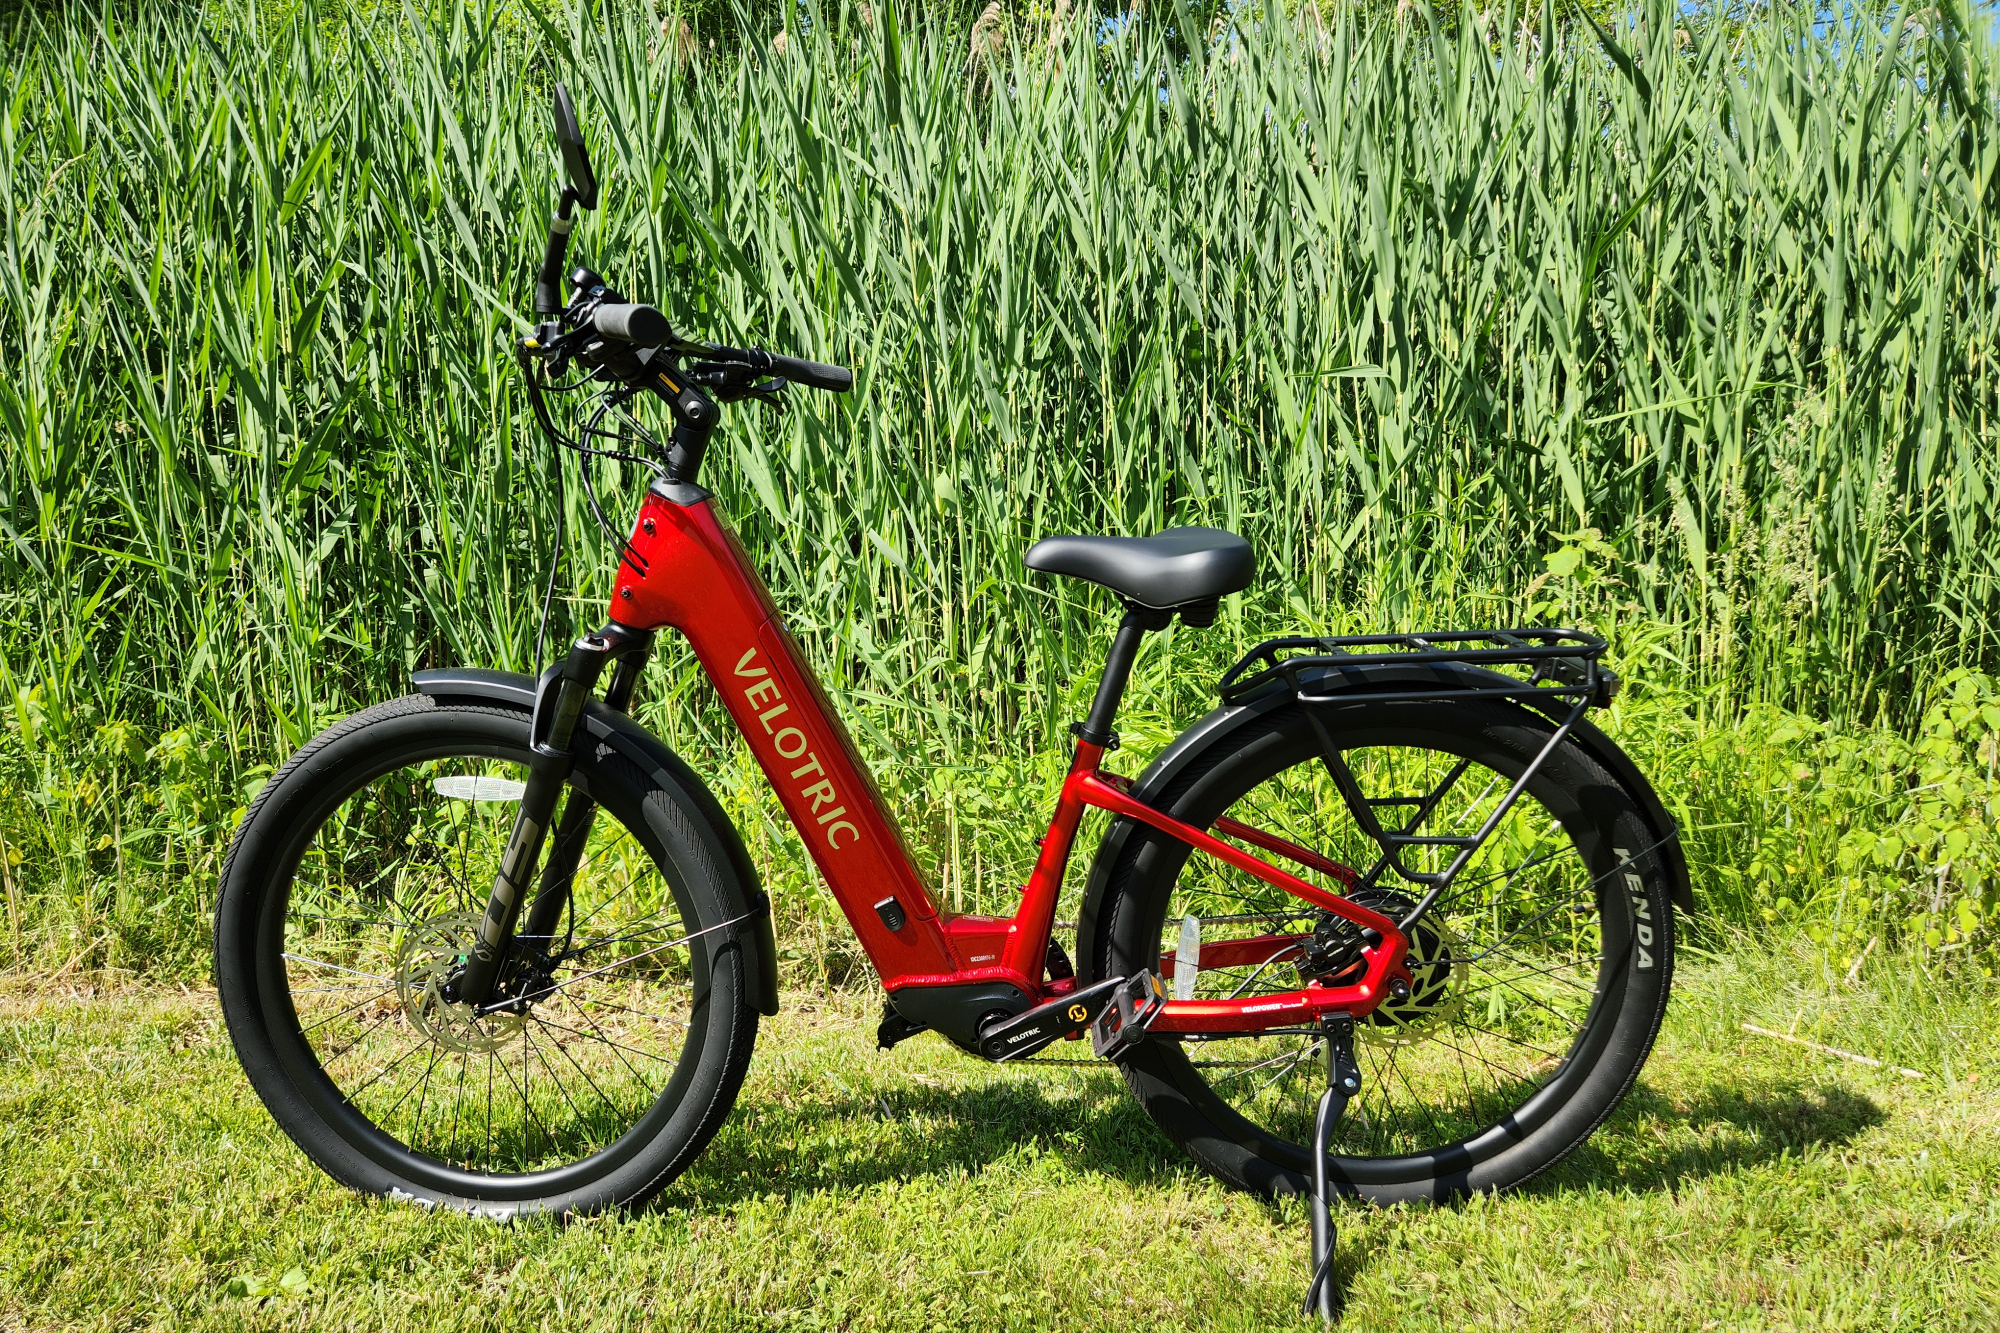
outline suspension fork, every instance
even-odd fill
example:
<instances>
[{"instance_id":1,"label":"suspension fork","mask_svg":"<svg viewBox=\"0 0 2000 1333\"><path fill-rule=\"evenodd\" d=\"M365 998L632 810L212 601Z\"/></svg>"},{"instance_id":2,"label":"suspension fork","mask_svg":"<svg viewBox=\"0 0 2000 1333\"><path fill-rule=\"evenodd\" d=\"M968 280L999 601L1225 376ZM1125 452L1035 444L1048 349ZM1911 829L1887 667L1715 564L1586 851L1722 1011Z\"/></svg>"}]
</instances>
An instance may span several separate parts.
<instances>
[{"instance_id":1,"label":"suspension fork","mask_svg":"<svg viewBox=\"0 0 2000 1333\"><path fill-rule=\"evenodd\" d=\"M571 888L599 808L594 799L579 791L571 793L555 832L555 844L545 865L537 891L517 938L539 943L546 952L551 951L555 929L570 898ZM649 655L651 632L643 633L644 644L634 644L615 659L603 703L617 712L628 712L635 683ZM637 632L625 631L630 637L641 637Z\"/></svg>"},{"instance_id":2,"label":"suspension fork","mask_svg":"<svg viewBox=\"0 0 2000 1333\"><path fill-rule=\"evenodd\" d=\"M577 640L564 664L545 678L538 693L531 731L529 775L473 946L457 982L457 1000L478 1007L487 1003L509 955L529 882L548 838L550 821L575 763L573 745L583 710L606 666L616 661L604 703L624 712L654 636L652 632L631 630L614 622ZM569 891L594 819L596 802L576 792L565 808L522 937L548 941L568 899Z\"/></svg>"}]
</instances>

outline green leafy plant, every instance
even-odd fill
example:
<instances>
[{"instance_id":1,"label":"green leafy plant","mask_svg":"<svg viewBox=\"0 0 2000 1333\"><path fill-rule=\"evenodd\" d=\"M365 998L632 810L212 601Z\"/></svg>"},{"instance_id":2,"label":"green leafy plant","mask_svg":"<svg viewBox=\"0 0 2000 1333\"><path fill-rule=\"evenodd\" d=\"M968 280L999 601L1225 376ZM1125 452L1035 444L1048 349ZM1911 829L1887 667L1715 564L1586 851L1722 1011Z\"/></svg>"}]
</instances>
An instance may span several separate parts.
<instances>
[{"instance_id":1,"label":"green leafy plant","mask_svg":"<svg viewBox=\"0 0 2000 1333\"><path fill-rule=\"evenodd\" d=\"M1890 737L1937 738L1935 682L1960 665L1993 670L1996 368L1996 79L1987 24L1949 5L1926 16L1772 8L1724 22L1655 4L1602 38L1569 17L1237 8L1220 17L1149 7L1111 24L1063 5L985 22L974 61L967 15L914 18L891 4L744 13L721 47L643 6L557 11L477 1L464 5L34 11L16 18L0 130L0 702L0 816L18 956L121 966L199 957L201 914L230 821L272 763L331 718L404 688L411 669L449 661L527 669L557 516L552 461L526 421L511 358L554 181L545 99L558 71L578 93L606 189L574 252L690 329L859 366L853 401L732 420L712 481L962 905L1003 903L1022 852L1010 827L1034 802L1110 627L1102 604L1019 577L1018 552L1040 534L1217 522L1254 539L1264 573L1214 629L1147 652L1128 736L1161 738L1209 705L1216 671L1266 633L1563 618L1606 631L1692 766L1656 770L1687 811L1705 892L1745 923L1821 915L1844 942L1860 903L1945 950L1990 937L1983 831ZM1748 798L1716 784L1787 771L1764 753L1735 755L1744 704L1835 721L1811 745L1848 746L1882 797L1851 834L1850 893L1707 828ZM642 705L750 817L765 864L810 904L812 886L685 659L665 661ZM611 563L572 485L560 630L598 619ZM609 494L635 488L608 463L593 478ZM1952 720L1957 765L1983 742Z\"/></svg>"}]
</instances>

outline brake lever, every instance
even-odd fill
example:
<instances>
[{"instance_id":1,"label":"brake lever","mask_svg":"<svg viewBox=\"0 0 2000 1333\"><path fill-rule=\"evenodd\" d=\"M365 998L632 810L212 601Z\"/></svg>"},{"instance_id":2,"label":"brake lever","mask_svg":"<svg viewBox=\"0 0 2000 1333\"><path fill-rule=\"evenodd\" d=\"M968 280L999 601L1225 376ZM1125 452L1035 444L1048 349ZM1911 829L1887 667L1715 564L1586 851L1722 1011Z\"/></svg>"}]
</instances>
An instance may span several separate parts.
<instances>
[{"instance_id":1,"label":"brake lever","mask_svg":"<svg viewBox=\"0 0 2000 1333\"><path fill-rule=\"evenodd\" d=\"M688 366L686 373L688 379L708 391L720 402L729 403L748 398L755 398L783 410L784 404L776 397L789 382L776 377L754 384L749 382L758 372L754 367L738 362L723 362L707 361Z\"/></svg>"},{"instance_id":2,"label":"brake lever","mask_svg":"<svg viewBox=\"0 0 2000 1333\"><path fill-rule=\"evenodd\" d=\"M782 395L790 382L781 378L774 378L763 383L751 387L746 390L744 396L766 404L782 417L789 406Z\"/></svg>"}]
</instances>

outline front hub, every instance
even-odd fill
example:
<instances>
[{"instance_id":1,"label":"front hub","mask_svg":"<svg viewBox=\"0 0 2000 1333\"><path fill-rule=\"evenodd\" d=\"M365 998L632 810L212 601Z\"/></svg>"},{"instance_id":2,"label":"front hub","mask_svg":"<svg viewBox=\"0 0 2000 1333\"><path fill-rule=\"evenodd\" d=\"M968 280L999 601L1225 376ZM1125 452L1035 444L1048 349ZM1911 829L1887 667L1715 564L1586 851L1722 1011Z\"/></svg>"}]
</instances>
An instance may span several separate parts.
<instances>
[{"instance_id":1,"label":"front hub","mask_svg":"<svg viewBox=\"0 0 2000 1333\"><path fill-rule=\"evenodd\" d=\"M458 1052L492 1052L519 1039L526 1022L525 1005L484 1012L457 998L456 981L472 948L483 916L477 912L458 912L433 917L407 934L398 955L395 977L399 1001L412 1026L445 1049Z\"/></svg>"}]
</instances>

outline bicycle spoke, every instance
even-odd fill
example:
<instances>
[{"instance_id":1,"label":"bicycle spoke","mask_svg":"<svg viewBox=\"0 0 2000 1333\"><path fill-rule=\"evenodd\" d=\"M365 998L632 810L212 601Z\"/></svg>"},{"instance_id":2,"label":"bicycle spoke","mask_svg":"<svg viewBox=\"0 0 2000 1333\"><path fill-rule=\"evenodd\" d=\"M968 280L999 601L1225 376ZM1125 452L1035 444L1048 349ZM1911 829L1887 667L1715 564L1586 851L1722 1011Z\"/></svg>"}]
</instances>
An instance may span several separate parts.
<instances>
[{"instance_id":1,"label":"bicycle spoke","mask_svg":"<svg viewBox=\"0 0 2000 1333\"><path fill-rule=\"evenodd\" d=\"M320 1062L323 1070L327 1070L343 1056L385 1024L397 1012L393 1009L386 1011L377 1017L374 1023L346 1045L342 1047L331 1056L323 1057Z\"/></svg>"},{"instance_id":2,"label":"bicycle spoke","mask_svg":"<svg viewBox=\"0 0 2000 1333\"><path fill-rule=\"evenodd\" d=\"M669 923L633 930L629 930L617 935L601 937L566 949L562 955L564 960L579 958L590 951L608 944L622 942L670 928L681 928L681 923L677 919Z\"/></svg>"},{"instance_id":3,"label":"bicycle spoke","mask_svg":"<svg viewBox=\"0 0 2000 1333\"><path fill-rule=\"evenodd\" d=\"M613 1009L665 1025L684 1028L688 1024L683 1020L654 1014L593 996L581 997L565 993L558 997L570 1004L580 1005L591 1004Z\"/></svg>"},{"instance_id":4,"label":"bicycle spoke","mask_svg":"<svg viewBox=\"0 0 2000 1333\"><path fill-rule=\"evenodd\" d=\"M1495 1063L1477 1051L1469 1051L1444 1037L1440 1036L1433 1039L1457 1055L1462 1071L1464 1058L1468 1056L1483 1065L1501 1078L1510 1081L1519 1077L1518 1072Z\"/></svg>"},{"instance_id":5,"label":"bicycle spoke","mask_svg":"<svg viewBox=\"0 0 2000 1333\"><path fill-rule=\"evenodd\" d=\"M528 1075L524 1046L522 1077L520 1081L516 1082L504 1059L496 1061L501 1073L520 1096L522 1109L528 1118L542 1133L544 1142L552 1146L555 1140L534 1110L526 1090ZM532 1160L529 1150L530 1146L524 1135L523 1148L523 1158ZM489 1136L490 1132L490 1115L489 1111Z\"/></svg>"},{"instance_id":6,"label":"bicycle spoke","mask_svg":"<svg viewBox=\"0 0 2000 1333\"><path fill-rule=\"evenodd\" d=\"M430 1077L443 1053L442 1048L432 1045L432 1055L420 1083L414 1083L379 1117L378 1122L385 1124L394 1118L395 1113L414 1091L421 1087L427 1090Z\"/></svg>"},{"instance_id":7,"label":"bicycle spoke","mask_svg":"<svg viewBox=\"0 0 2000 1333\"><path fill-rule=\"evenodd\" d=\"M1291 1060L1261 1086L1259 1091L1265 1090L1292 1073L1314 1048L1301 1045L1293 1054Z\"/></svg>"},{"instance_id":8,"label":"bicycle spoke","mask_svg":"<svg viewBox=\"0 0 2000 1333\"><path fill-rule=\"evenodd\" d=\"M629 1053L650 1060L671 1065L675 1061L618 1042L603 1034L601 1029L596 1033L586 1033L579 1029L571 1028L536 1015L536 1021L550 1028L575 1035L586 1040L595 1041L617 1051ZM591 1021L586 1014L586 1021Z\"/></svg>"},{"instance_id":9,"label":"bicycle spoke","mask_svg":"<svg viewBox=\"0 0 2000 1333\"><path fill-rule=\"evenodd\" d=\"M458 1152L458 1130L463 1106L465 1077L470 1064L470 1052L462 1052L461 1057L458 1081L453 1100L453 1118L448 1151L446 1160L456 1163L459 1159Z\"/></svg>"},{"instance_id":10,"label":"bicycle spoke","mask_svg":"<svg viewBox=\"0 0 2000 1333\"><path fill-rule=\"evenodd\" d=\"M1221 1079L1211 1081L1211 1086L1216 1087L1278 1062L1294 1055L1294 1051L1285 1051L1273 1057L1238 1067L1236 1072Z\"/></svg>"},{"instance_id":11,"label":"bicycle spoke","mask_svg":"<svg viewBox=\"0 0 2000 1333\"><path fill-rule=\"evenodd\" d=\"M365 998L330 1016L300 1029L302 1035L308 1034L328 1024L357 1011L391 993L394 989L393 985L375 989Z\"/></svg>"},{"instance_id":12,"label":"bicycle spoke","mask_svg":"<svg viewBox=\"0 0 2000 1333\"><path fill-rule=\"evenodd\" d=\"M330 916L321 914L291 913L290 920L309 920L323 922L374 925L387 925L393 928L405 929L414 928L417 923L381 917Z\"/></svg>"},{"instance_id":13,"label":"bicycle spoke","mask_svg":"<svg viewBox=\"0 0 2000 1333\"><path fill-rule=\"evenodd\" d=\"M619 1111L618 1105L607 1096L588 1072L560 1042L556 1041L551 1043L599 1098L615 1115ZM551 1027L561 1031L573 1031L537 1018L536 1022L545 1027ZM588 1039L587 1034L576 1034L584 1036Z\"/></svg>"},{"instance_id":14,"label":"bicycle spoke","mask_svg":"<svg viewBox=\"0 0 2000 1333\"><path fill-rule=\"evenodd\" d=\"M523 1031L524 1050L538 1057L550 1081L556 1088L558 1094L569 1108L573 1119L580 1123L584 1120L583 1114L576 1106L562 1082L559 1074L546 1056L538 1050L531 1034Z\"/></svg>"},{"instance_id":15,"label":"bicycle spoke","mask_svg":"<svg viewBox=\"0 0 2000 1333\"><path fill-rule=\"evenodd\" d=\"M284 952L281 956L287 960L322 967L382 983L386 987L394 988L394 980L322 960L314 959Z\"/></svg>"},{"instance_id":16,"label":"bicycle spoke","mask_svg":"<svg viewBox=\"0 0 2000 1333\"><path fill-rule=\"evenodd\" d=\"M1457 1025L1463 1027L1467 1030L1484 1034L1534 1052L1543 1058L1559 1061L1562 1057L1514 1036L1492 1029L1465 1022L1461 1019Z\"/></svg>"},{"instance_id":17,"label":"bicycle spoke","mask_svg":"<svg viewBox=\"0 0 2000 1333\"><path fill-rule=\"evenodd\" d=\"M581 858L571 878L572 887L583 879L588 869L624 843L630 836L629 830L621 829L609 844L589 852ZM587 915L573 923L572 930L579 930L625 896L639 881L637 877L627 877L625 884L617 892L598 904ZM574 899L572 898L572 914L574 911Z\"/></svg>"},{"instance_id":18,"label":"bicycle spoke","mask_svg":"<svg viewBox=\"0 0 2000 1333\"><path fill-rule=\"evenodd\" d=\"M1595 995L1594 989L1558 975L1563 970L1582 967L1588 964L1601 964L1602 956L1556 964L1548 968L1531 968L1522 960L1506 955L1510 961L1520 962L1524 970L1509 977L1499 978L1467 989L1461 994L1468 999L1498 986L1511 985L1522 976L1540 976L1569 987L1586 996Z\"/></svg>"},{"instance_id":19,"label":"bicycle spoke","mask_svg":"<svg viewBox=\"0 0 2000 1333\"><path fill-rule=\"evenodd\" d=\"M357 1101L361 1094L374 1085L389 1073L400 1066L411 1056L425 1049L430 1043L420 1040L408 1048L390 1064L383 1067L346 1095L350 1102Z\"/></svg>"},{"instance_id":20,"label":"bicycle spoke","mask_svg":"<svg viewBox=\"0 0 2000 1333\"><path fill-rule=\"evenodd\" d=\"M625 1057L626 1048L611 1040L594 1017L587 1013L580 1013L580 1017L589 1024L599 1039L617 1054L620 1063L633 1078L643 1087L647 1089L649 1097L656 1096L657 1091L638 1069L633 1066ZM646 1058L668 1063L664 1057L634 1051L634 1053L645 1054Z\"/></svg>"}]
</instances>

